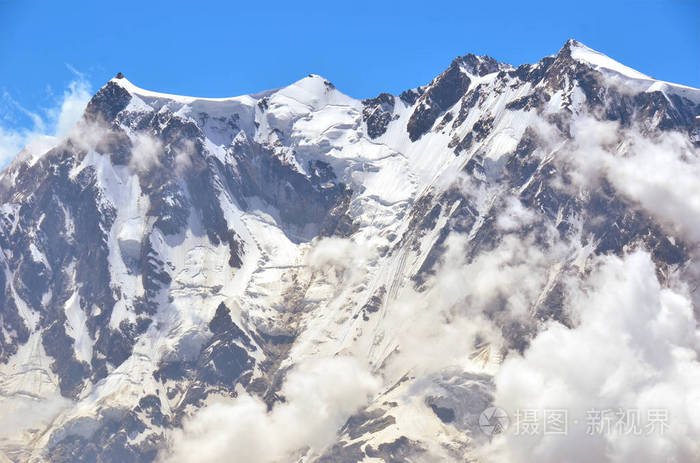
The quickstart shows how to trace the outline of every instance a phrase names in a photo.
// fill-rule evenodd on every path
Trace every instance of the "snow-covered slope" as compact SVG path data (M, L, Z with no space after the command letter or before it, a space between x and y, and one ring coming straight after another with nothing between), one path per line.
M489 438L479 430L478 414L498 401L502 360L519 356L551 323L575 328L579 322L570 298L607 256L622 259L636 248L650 255L661 288L683 288L692 304L697 302L697 208L697 147L700 142L700 91L657 81L571 40L556 55L518 68L473 54L460 57L429 84L396 96L385 94L361 102L343 94L323 77L311 75L283 88L241 97L212 99L168 95L140 89L121 75L109 81L92 99L83 118L67 138L48 151L20 157L0 174L0 325L0 415L9 425L0 427L0 457L15 461L223 461L236 455L242 461L483 461ZM252 449L253 458L232 447L237 438ZM307 433L283 425L294 415ZM256 425L270 443L256 448Z

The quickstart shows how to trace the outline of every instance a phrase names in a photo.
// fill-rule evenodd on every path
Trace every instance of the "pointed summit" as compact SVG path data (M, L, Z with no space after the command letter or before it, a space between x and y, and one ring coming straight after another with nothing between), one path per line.
M590 48L575 39L569 39L559 52L558 57L568 57L580 63L586 64L599 71L606 72L613 72L629 78L648 80L653 78L622 64L604 54Z
M407 130L411 141L415 141L428 131L440 115L457 102L467 91L472 83L472 79L477 79L502 70L511 70L512 66L497 61L487 55L479 56L469 53L469 54L455 58L447 69L438 76L426 87L424 92L417 101L417 105L407 124Z
M576 39L570 38L565 43L562 48L560 52L561 54L561 51L566 50L570 52L573 48L581 47L588 48Z
M328 80L321 76L316 74L309 74L309 75L285 87L276 90L271 97L277 99L282 98L286 104L292 106L301 105L307 108L319 108L324 105L328 104L347 105L351 106L355 104L355 100L336 89L335 85Z

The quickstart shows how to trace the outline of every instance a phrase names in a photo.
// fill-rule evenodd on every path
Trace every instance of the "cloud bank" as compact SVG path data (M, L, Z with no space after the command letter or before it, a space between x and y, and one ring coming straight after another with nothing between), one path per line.
M349 357L314 358L300 363L291 369L279 394L284 397L284 402L277 402L269 413L266 404L258 398L244 393L234 399L215 402L200 410L184 424L183 430L177 430L172 438L172 447L168 453L161 455L160 461L168 463L217 463L225 461L234 461L264 463L269 462L294 462L309 451L318 452L328 445L332 444L338 430L352 414L367 403L370 397L378 391L379 383L358 360Z
M647 134L640 127L622 128L617 122L599 121L589 118L582 118L575 123L572 129L574 144L563 152L559 161L563 163L564 171L571 175L578 187L593 189L604 179L611 183L617 190L630 200L638 204L670 232L694 243L700 242L700 164L700 151L691 144L687 137L679 133Z
M536 336L523 356L510 354L495 377L497 389L495 403L513 416L520 410L538 410L541 428L532 435L511 430L494 441L486 450L490 462L512 461L569 462L574 463L696 461L700 453L700 376L700 335L689 298L684 292L661 287L656 277L654 264L647 252L637 251L623 258L608 256L597 258L593 273L585 281L569 280L567 303L580 323L573 330L553 321ZM623 427L606 429L601 433L590 430L590 410L640 411L640 427L650 425L646 420L648 410L664 410L668 415L668 430L657 429L651 434L635 435L629 432L632 419ZM567 435L544 435L541 421L545 410L565 408L568 413L569 427Z

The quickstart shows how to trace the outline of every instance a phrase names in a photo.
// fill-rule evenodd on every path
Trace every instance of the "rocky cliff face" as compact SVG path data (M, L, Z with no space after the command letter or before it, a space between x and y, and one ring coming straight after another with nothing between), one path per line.
M12 461L93 462L148 462L180 455L171 436L217 399L236 403L243 396L260 399L271 413L287 401L286 377L309 358L352 357L378 382L363 402L345 413L331 440L296 443L281 461L405 462L428 458L464 460L483 444L476 419L495 398L494 378L504 357L522 354L547 322L575 328L578 321L567 308L571 282L588 276L600 256L623 256L637 248L650 254L660 286L682 281L697 288L697 228L684 222L683 199L661 207L625 176L639 150L648 145L670 159L653 162L696 165L700 91L652 80L570 40L556 56L515 68L486 57L465 55L429 84L396 97L386 94L360 102L344 95L325 79L312 75L281 89L236 98L204 99L160 94L139 89L122 77L112 79L92 98L82 120L62 143L40 155L21 154L0 176L0 402L13 426L0 437L0 455ZM511 286L498 289L497 276Z

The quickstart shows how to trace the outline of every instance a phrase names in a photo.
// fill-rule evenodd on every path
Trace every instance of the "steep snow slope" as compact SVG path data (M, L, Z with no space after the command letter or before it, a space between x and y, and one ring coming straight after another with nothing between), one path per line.
M573 296L605 259L642 249L650 255L659 284L697 304L697 225L690 218L696 210L700 91L653 80L571 40L554 56L517 68L472 54L458 58L428 85L407 92L360 101L349 98L320 76L311 75L285 88L234 98L206 99L163 94L140 89L121 76L110 80L92 99L83 118L67 138L48 151L19 157L0 175L0 273L2 329L0 343L0 401L8 426L0 427L0 451L11 461L216 461L252 458L230 443L240 439L257 461L431 461L484 459L489 438L478 427L479 413L498 401L500 363L525 353L532 340L554 323L574 329L580 321ZM310 434L282 425L290 417ZM260 422L269 443L258 447ZM645 170L662 173L661 182L650 180ZM681 456L699 449L672 447Z

